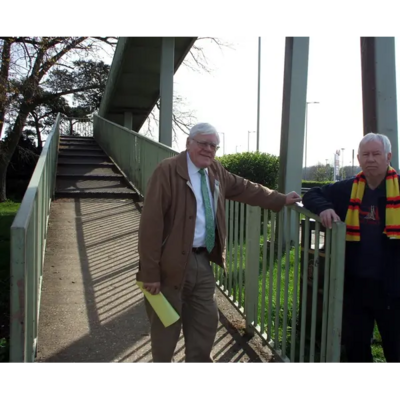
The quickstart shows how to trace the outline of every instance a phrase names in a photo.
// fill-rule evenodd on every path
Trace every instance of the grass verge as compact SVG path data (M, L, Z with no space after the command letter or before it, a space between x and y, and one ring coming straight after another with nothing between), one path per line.
M296 344L295 361L299 358L300 317L301 270L299 262L297 284L297 296L294 296L294 267L295 265L294 248L288 253L289 259L289 270L286 272L286 255L282 254L280 282L280 287L279 293L277 287L278 277L278 260L274 257L273 269L269 270L267 268L263 271L263 239L261 236L260 243L259 272L258 287L258 324L264 323L264 332L267 328L269 319L271 321L270 328L271 333L274 340L278 339L281 347L284 334L286 337L286 353L290 358L291 343L294 338ZM222 279L223 285L243 308L245 296L244 290L245 284L245 275L244 271L246 259L246 249L244 245L241 252L238 248L232 250L232 258L228 248L227 253L228 274L226 279L223 279L219 269L215 269L218 271L217 279ZM372 345L372 352L375 362L385 362L382 348L380 334L375 325L374 334L374 341ZM307 324L304 358L305 363L309 359L310 349L310 328ZM315 361L319 361L320 357L318 344L315 349ZM285 314L285 295L287 291L287 311ZM284 333L283 324L286 313L286 324L287 328ZM269 292L269 284L272 280L272 290ZM265 297L262 295L264 287L265 281ZM269 315L269 304L271 304L271 315ZM292 337L293 330L296 330L296 335ZM309 287L308 297L312 295ZM268 256L267 265L269 265L269 253ZM317 343L318 341L318 326L317 328ZM294 326L292 320L296 321ZM281 296L277 296L278 292Z
M7 201L0 204L0 260L0 362L8 362L9 356L9 327L10 321L9 317L10 307L10 228L16 214L21 203L11 201Z

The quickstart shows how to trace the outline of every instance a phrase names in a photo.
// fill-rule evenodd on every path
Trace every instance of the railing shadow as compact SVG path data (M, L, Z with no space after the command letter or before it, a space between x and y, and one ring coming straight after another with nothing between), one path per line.
M61 286L59 300L53 306L54 310L48 319L50 324L68 324L71 331L70 339L65 346L58 345L56 351L45 357L40 357L39 361L50 362L152 362L149 327L142 294L134 282L138 266L137 239L140 217L140 212L136 204L130 200L104 199L75 199L74 204L75 224L78 246L79 270L67 271L68 277L80 273L82 278L83 297L77 300L67 314L71 321L65 321L57 315L57 309L63 306L61 296L70 296L68 290ZM215 362L263 362L249 343L250 338L242 334L230 322L220 307L220 321L212 355ZM175 362L184 362L184 342L182 334L175 352ZM76 312L86 313L85 323L77 322L71 316ZM79 337L81 331L86 332ZM60 325L56 332L60 332Z
M76 199L74 203L76 232L79 249L80 272L82 276L85 307L79 305L76 310L86 308L86 322L89 332L42 361L48 362L111 362L132 360L139 347L148 347L149 338L148 333L149 329L141 292L134 282L138 266L137 238L140 216L132 200L96 199ZM74 321L71 321L70 328L74 330Z

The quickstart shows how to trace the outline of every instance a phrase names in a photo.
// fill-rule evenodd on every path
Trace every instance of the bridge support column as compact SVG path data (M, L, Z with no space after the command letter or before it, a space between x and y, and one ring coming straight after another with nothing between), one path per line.
M305 37L287 37L285 45L284 80L283 89L283 97L280 152L279 185L279 189L283 194L294 190L299 194L301 193L303 158L305 118L307 91L308 69L309 38ZM290 236L293 241L295 232L290 232ZM293 228L295 216L293 212L293 221L290 222Z
M392 145L392 165L397 171L399 167L398 144L397 103L396 86L395 51L395 42L394 37L361 37L361 46L362 80L363 102L363 113L364 135L371 132L387 135Z
M173 102L173 89L174 67L175 38L165 37L162 40L161 62L160 85L160 113L159 136L159 142L171 147L172 145L172 124Z
M285 51L283 98L280 153L279 190L282 192L295 191L300 194L301 190L303 159L304 137L307 88L308 68L309 38L291 37L286 39Z
M133 116L132 112L124 112L124 127L128 129L132 130L133 124Z

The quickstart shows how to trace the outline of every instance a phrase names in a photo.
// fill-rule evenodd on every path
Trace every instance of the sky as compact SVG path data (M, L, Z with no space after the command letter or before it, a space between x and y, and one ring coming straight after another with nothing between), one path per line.
M338 149L344 148L343 160L345 165L351 165L353 148L357 154L358 144L363 135L361 76L360 36L341 37L310 36L307 101L320 103L309 105L307 134L308 138L307 166L319 163L333 162L334 153ZM209 122L225 135L225 153L248 151L248 131L250 131L250 151L256 151L258 65L258 36L251 37L219 37L222 41L230 43L233 48L221 48L211 43L204 43L205 53L212 69L211 73L193 71L182 65L175 75L173 90L185 98L185 107L194 111L197 122ZM261 38L260 151L279 155L280 141L283 81L285 36L268 36ZM174 145L176 150L184 150L186 135L180 134L178 145ZM222 137L218 155L223 155ZM397 50L396 58L399 65Z
M174 91L185 99L182 107L193 111L194 122L210 122L221 133L221 148L216 155L256 150L258 62L258 36L224 36L214 35L231 46L221 48L211 41L201 41L211 72L199 72L182 65L174 76ZM307 144L307 165L333 163L334 152L338 149L345 149L340 161L347 165L351 165L353 148L357 153L358 144L363 134L360 41L360 35L331 36L310 34L307 97L307 101L320 103L308 105ZM279 155L280 145L285 39L284 35L269 35L261 36L260 151ZM173 147L179 151L184 150L187 136L181 133ZM112 63L112 53L107 46L107 52L99 55L105 62ZM397 40L396 45L396 65L400 66L400 48ZM154 139L158 139L158 132L155 132ZM400 77L400 67L396 69ZM225 149L222 143L225 137ZM398 111L400 99L398 94Z

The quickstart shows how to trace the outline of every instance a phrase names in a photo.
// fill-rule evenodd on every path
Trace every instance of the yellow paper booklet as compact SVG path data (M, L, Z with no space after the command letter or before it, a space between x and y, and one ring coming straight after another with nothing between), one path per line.
M137 286L141 289L145 296L165 327L167 327L178 321L180 317L168 301L160 291L157 295L153 295L143 288L143 283L138 281L137 282Z

